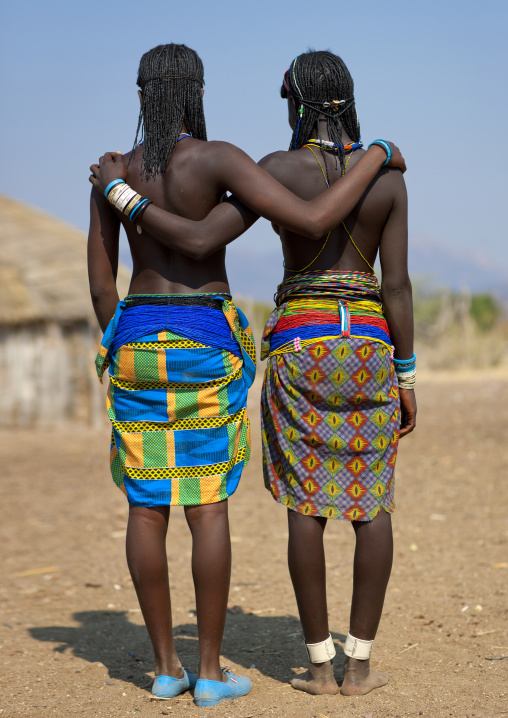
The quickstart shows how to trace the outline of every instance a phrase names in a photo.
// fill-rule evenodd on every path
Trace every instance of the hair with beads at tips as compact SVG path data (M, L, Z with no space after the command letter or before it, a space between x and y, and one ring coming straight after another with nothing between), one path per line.
M328 51L310 51L297 57L291 64L285 79L290 91L283 84L281 88L281 98L290 96L294 99L297 112L303 108L300 121L295 126L289 149L300 149L309 139L315 129L319 140L321 133L318 119L321 113L326 121L329 139L338 145L342 145L342 126L353 141L360 142L360 127L356 112L354 97L354 84L350 73L342 59ZM331 108L321 106L335 100L346 100L335 113ZM339 152L340 165L344 168L344 152Z
M146 179L155 179L156 175L164 174L184 122L189 133L195 138L206 141L206 129L203 106L202 91L204 80L203 64L196 52L185 45L168 44L158 46L143 55L140 62L137 83L143 94L134 147L138 145L138 138L142 127L143 152L142 157L142 172Z

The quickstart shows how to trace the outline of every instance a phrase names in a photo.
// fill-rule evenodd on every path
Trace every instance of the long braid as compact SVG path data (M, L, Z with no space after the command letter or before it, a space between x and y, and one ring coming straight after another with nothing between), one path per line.
M289 94L294 98L299 116L299 121L295 127L289 149L299 149L309 140L314 130L321 136L318 117L323 114L330 140L339 145L342 145L342 126L353 141L360 142L360 127L356 111L353 80L345 64L341 58L327 51L312 51L296 57L285 76L285 81L289 89L283 84L281 88L281 96L286 99ZM331 103L335 100L345 100L344 104L330 107L322 106L326 103ZM339 150L339 159L342 170L344 167L344 152Z
M164 173L174 148L183 123L195 138L206 141L207 137L201 89L204 84L203 64L196 52L184 45L169 44L157 46L142 56L139 67L137 83L143 94L134 147L137 146L141 127L143 141L142 172L147 180Z

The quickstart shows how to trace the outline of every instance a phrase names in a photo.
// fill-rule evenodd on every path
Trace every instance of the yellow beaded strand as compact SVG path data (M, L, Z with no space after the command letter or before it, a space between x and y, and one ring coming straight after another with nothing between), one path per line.
M305 271L316 261L323 251L327 243L331 233L331 229L327 235L323 244L317 255L313 258L309 264L302 268L298 270L289 269L284 262L284 270L293 273L301 273Z
M365 257L359 248L348 230L344 222L342 222L342 225L353 245L361 257L374 274L374 268ZM311 266L318 258L324 249L330 236L331 230L328 233L324 243L317 255L314 258L307 266L299 270L292 270L285 267L286 271L297 273L303 272ZM317 155L310 145L303 145L312 152L317 161L326 184L329 185L324 169ZM344 176L348 163L351 157L351 154L349 154L346 161L342 176Z

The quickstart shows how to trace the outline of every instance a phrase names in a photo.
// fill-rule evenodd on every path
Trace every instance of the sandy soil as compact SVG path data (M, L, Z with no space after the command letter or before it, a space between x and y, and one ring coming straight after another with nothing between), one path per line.
M373 665L391 675L389 685L362 698L314 697L295 692L287 681L305 665L302 638L286 565L286 516L262 486L256 406L260 383L252 394L255 452L236 495L230 501L234 562L228 620L223 646L223 661L254 681L250 696L206 709L195 707L190 693L165 704L150 701L149 689L154 660L126 566L123 543L127 511L124 497L111 483L108 467L108 430L79 429L37 432L3 431L0 436L3 476L3 509L0 530L3 564L0 593L1 716L113 716L146 716L255 718L269 716L312 718L490 717L508 715L508 636L507 581L508 577L507 470L508 381L499 374L419 381L419 421L417 431L402 443L397 470L394 527L396 540L395 561L383 618L373 654ZM197 661L197 636L189 562L190 542L181 508L173 511L168 541L177 645L185 666L194 667ZM329 522L326 535L331 629L337 644L336 674L340 677L350 600L353 532L345 522Z

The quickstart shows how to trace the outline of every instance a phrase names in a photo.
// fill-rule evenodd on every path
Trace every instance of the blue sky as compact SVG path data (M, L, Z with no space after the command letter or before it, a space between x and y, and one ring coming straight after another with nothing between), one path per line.
M508 106L506 90L508 2L503 1L474 2L451 0L360 2L341 4L257 0L253 2L162 2L158 0L74 3L51 0L41 4L32 1L4 4L0 34L2 114L0 191L46 210L86 230L88 221L88 167L105 150L130 149L134 138L138 112L135 81L140 54L161 42L184 42L198 51L205 63L205 106L209 139L231 140L257 159L276 149L286 149L290 139L285 103L279 98L280 78L294 56L308 49L329 49L343 57L352 73L364 141L380 137L394 140L402 149L409 167L406 177L410 198L410 234L461 248L465 253L481 252L492 264L508 267L507 235L504 210L508 153L505 137ZM257 252L269 251L277 241L266 222L260 222L239 241Z

